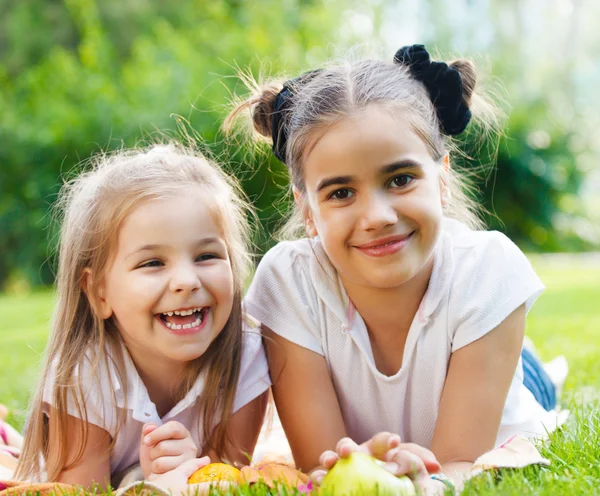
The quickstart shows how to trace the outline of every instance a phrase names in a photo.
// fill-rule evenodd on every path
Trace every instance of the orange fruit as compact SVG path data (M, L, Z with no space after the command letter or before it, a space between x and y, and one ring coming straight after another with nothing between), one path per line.
M216 482L220 481L237 482L241 471L234 466L223 463L211 463L193 473L188 480L188 484L196 484L206 482Z

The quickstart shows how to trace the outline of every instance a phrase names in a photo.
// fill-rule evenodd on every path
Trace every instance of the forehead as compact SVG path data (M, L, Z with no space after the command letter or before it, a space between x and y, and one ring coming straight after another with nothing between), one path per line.
M211 237L222 238L222 233L216 221L215 209L210 207L205 199L196 192L189 192L158 198L144 200L129 213L121 225L118 235L118 252L126 251L133 246L139 245L150 244L173 246L185 245L196 242L199 238Z
M327 129L316 141L304 159L303 166L304 179L308 182L324 175L345 175L359 173L366 173L372 168L378 168L403 160L410 159L422 164L434 163L426 143L415 132L408 119L404 118L402 114L392 115L392 111L372 104L359 112L345 117Z

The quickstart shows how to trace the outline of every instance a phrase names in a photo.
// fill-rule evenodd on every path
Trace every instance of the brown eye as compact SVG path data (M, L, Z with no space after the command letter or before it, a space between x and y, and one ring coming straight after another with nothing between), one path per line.
M354 196L354 194L350 189L346 188L342 188L333 192L329 195L329 199L338 200L344 200Z
M220 258L217 254L213 253L204 253L196 258L196 261L199 262Z
M140 265L139 268L150 267L159 267L163 265L161 261L157 260L150 260Z
M397 188L405 187L406 186L414 179L413 177L409 175L403 174L404 175L400 175L393 177L390 181L390 186Z

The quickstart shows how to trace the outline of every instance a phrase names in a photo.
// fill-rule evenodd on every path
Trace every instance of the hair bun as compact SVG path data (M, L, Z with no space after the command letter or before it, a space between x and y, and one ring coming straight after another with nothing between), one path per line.
M473 91L474 83L468 88L468 96L463 90L463 81L461 73L455 66L450 66L444 62L431 62L429 54L423 45L404 46L394 55L394 62L401 65L407 65L414 78L424 84L435 107L437 116L443 133L447 135L457 135L463 132L471 119L471 112L467 106ZM458 67L463 70L463 64Z
M477 78L475 68L473 64L470 60L456 60L448 63L451 67L457 70L461 76L462 84L462 91L463 103L470 108L472 98L475 88Z
M281 85L275 84L270 84L262 88L262 92L256 96L255 104L252 111L252 117L253 125L256 131L263 136L268 138L272 138L272 119L271 117L274 111L275 103L278 95L281 89Z

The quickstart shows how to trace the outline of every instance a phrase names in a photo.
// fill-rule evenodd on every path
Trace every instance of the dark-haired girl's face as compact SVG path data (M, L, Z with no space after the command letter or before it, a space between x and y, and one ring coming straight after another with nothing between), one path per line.
M443 205L448 195L443 176L444 166L432 158L425 143L413 131L407 120L377 106L370 106L360 113L346 117L327 130L318 140L304 160L303 171L306 189L303 197L309 236L318 235L331 261L339 273L344 283L377 288L393 288L404 284L428 267L440 230Z

